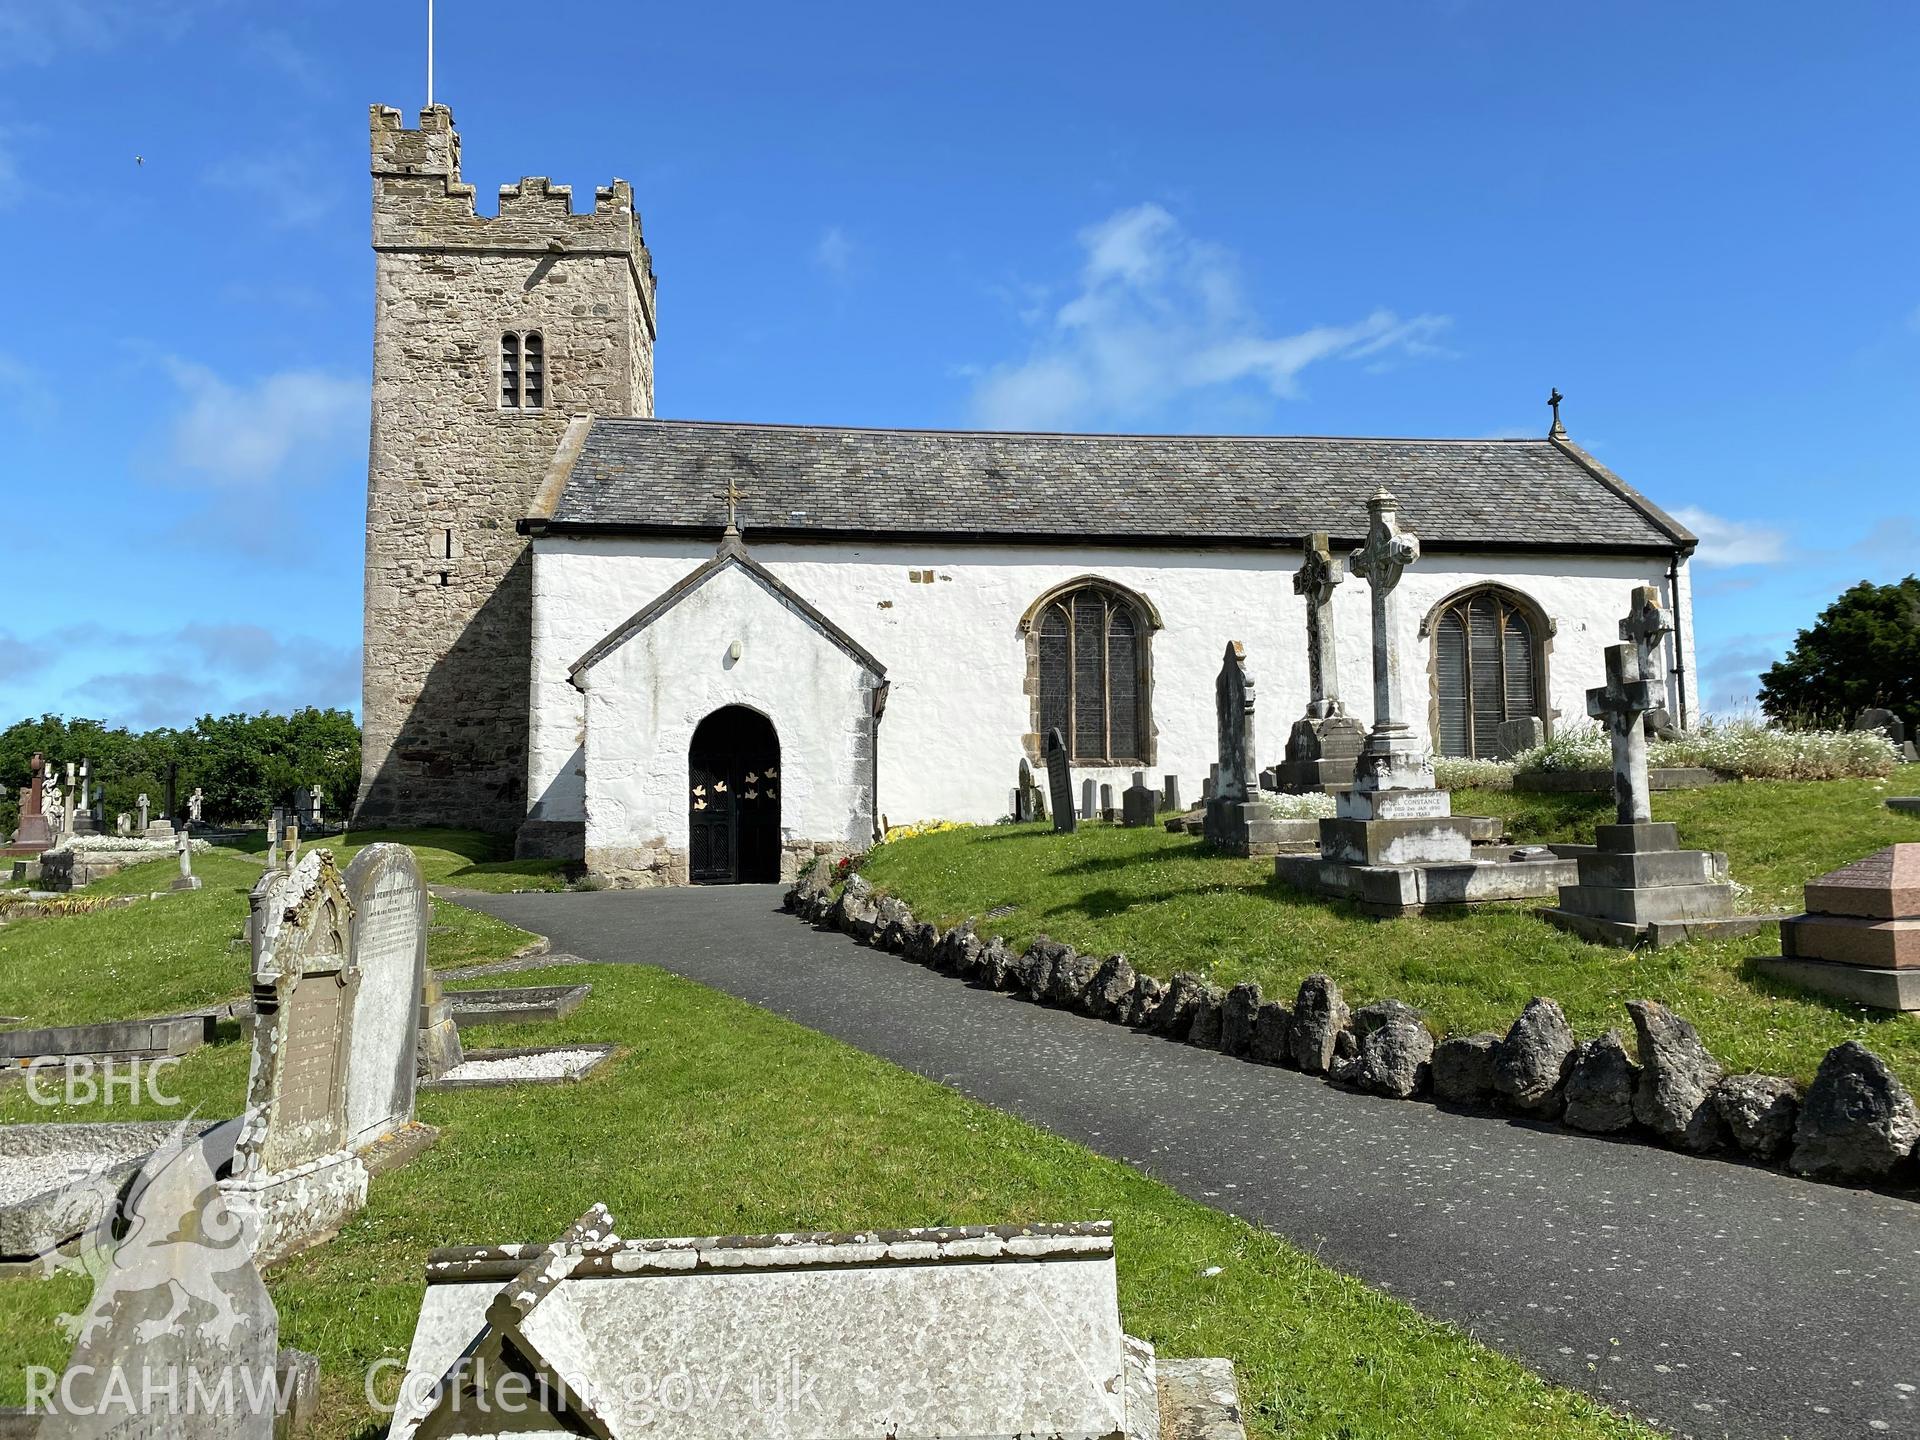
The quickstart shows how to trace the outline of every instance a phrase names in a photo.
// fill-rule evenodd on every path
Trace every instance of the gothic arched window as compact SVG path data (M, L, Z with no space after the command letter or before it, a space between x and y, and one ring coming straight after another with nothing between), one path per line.
M1544 714L1543 622L1535 611L1508 592L1484 588L1448 599L1431 618L1436 751L1445 757L1496 757L1496 729L1503 721Z
M1142 601L1110 584L1083 580L1046 596L1026 622L1033 641L1037 731L1040 736L1057 727L1067 742L1070 758L1081 764L1146 764L1151 762L1148 637L1156 621Z

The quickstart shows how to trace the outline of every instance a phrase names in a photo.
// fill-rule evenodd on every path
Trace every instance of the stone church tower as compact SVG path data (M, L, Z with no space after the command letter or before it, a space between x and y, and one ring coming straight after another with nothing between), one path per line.
M515 529L550 468L570 415L651 416L656 282L627 181L596 189L592 213L573 213L570 189L539 177L501 188L497 218L475 214L475 188L460 181L460 144L448 107L429 107L410 131L396 109L377 106L371 112L375 320L366 542L362 776L354 819L368 825L435 824L513 831L525 816L530 663L531 560L528 540Z

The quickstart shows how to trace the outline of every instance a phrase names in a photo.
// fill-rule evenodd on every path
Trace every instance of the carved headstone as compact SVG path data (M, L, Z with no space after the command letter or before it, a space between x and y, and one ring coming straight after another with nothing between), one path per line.
M421 1007L427 980L428 899L416 859L404 845L381 843L361 849L344 873L343 886L353 909L358 988L351 1015L352 1055L345 1100L347 1143L357 1149L412 1122Z
M1157 792L1146 786L1144 772L1135 771L1133 775L1133 782L1122 794L1122 823L1129 827L1140 827L1151 826L1154 822L1160 798Z
M1853 727L1856 731L1877 731L1885 735L1898 751L1904 763L1920 763L1920 751L1910 737L1906 724L1893 711L1880 707L1864 708L1856 717Z
M1540 717L1529 715L1499 722L1494 730L1494 759L1511 760L1520 754L1545 744L1546 735L1544 722Z
M127 812L118 812L116 819L116 832L118 836L126 837L132 835L132 816Z
M190 824L199 824L203 822L204 800L203 790L197 787L188 800L188 816Z
M1077 827L1077 817L1072 790L1072 777L1067 749L1061 732L1056 728L1048 731L1045 753L1049 787L1049 796L1055 832L1074 832Z
M1029 762L1024 757L1019 761L1014 801L1013 815L1016 822L1027 823L1039 818L1039 795Z
M252 1048L245 1122L236 1143L228 1201L249 1213L259 1229L262 1257L273 1260L323 1239L364 1202L368 1172L349 1146L347 1099L359 971L354 959L354 911L330 851L317 848L289 872L267 872L255 889Z
M1261 787L1293 793L1320 791L1350 783L1367 732L1359 722L1346 714L1339 697L1336 639L1332 601L1336 589L1345 579L1343 559L1332 555L1328 535L1316 532L1307 540L1300 569L1293 576L1293 590L1305 600L1306 610L1310 695L1305 715L1293 724L1282 764L1261 773Z
M138 828L143 835L150 826L151 810L149 795L145 792L141 792L138 796L136 804L138 817Z
M1216 679L1216 714L1219 758L1214 799L1219 801L1243 803L1257 794L1254 721L1254 681L1246 664L1242 643L1230 640L1226 648L1221 669Z

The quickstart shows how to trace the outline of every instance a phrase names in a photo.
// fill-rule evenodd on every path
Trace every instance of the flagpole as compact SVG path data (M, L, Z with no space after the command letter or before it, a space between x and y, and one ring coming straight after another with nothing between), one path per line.
M434 11L433 0L427 0L427 107L433 108L433 58L434 36Z

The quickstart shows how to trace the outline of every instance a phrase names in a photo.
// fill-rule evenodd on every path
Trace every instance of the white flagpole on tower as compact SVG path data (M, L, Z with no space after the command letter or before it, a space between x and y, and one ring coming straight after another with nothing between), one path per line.
M427 0L427 107L433 108L433 59L434 37L434 11L433 0Z

